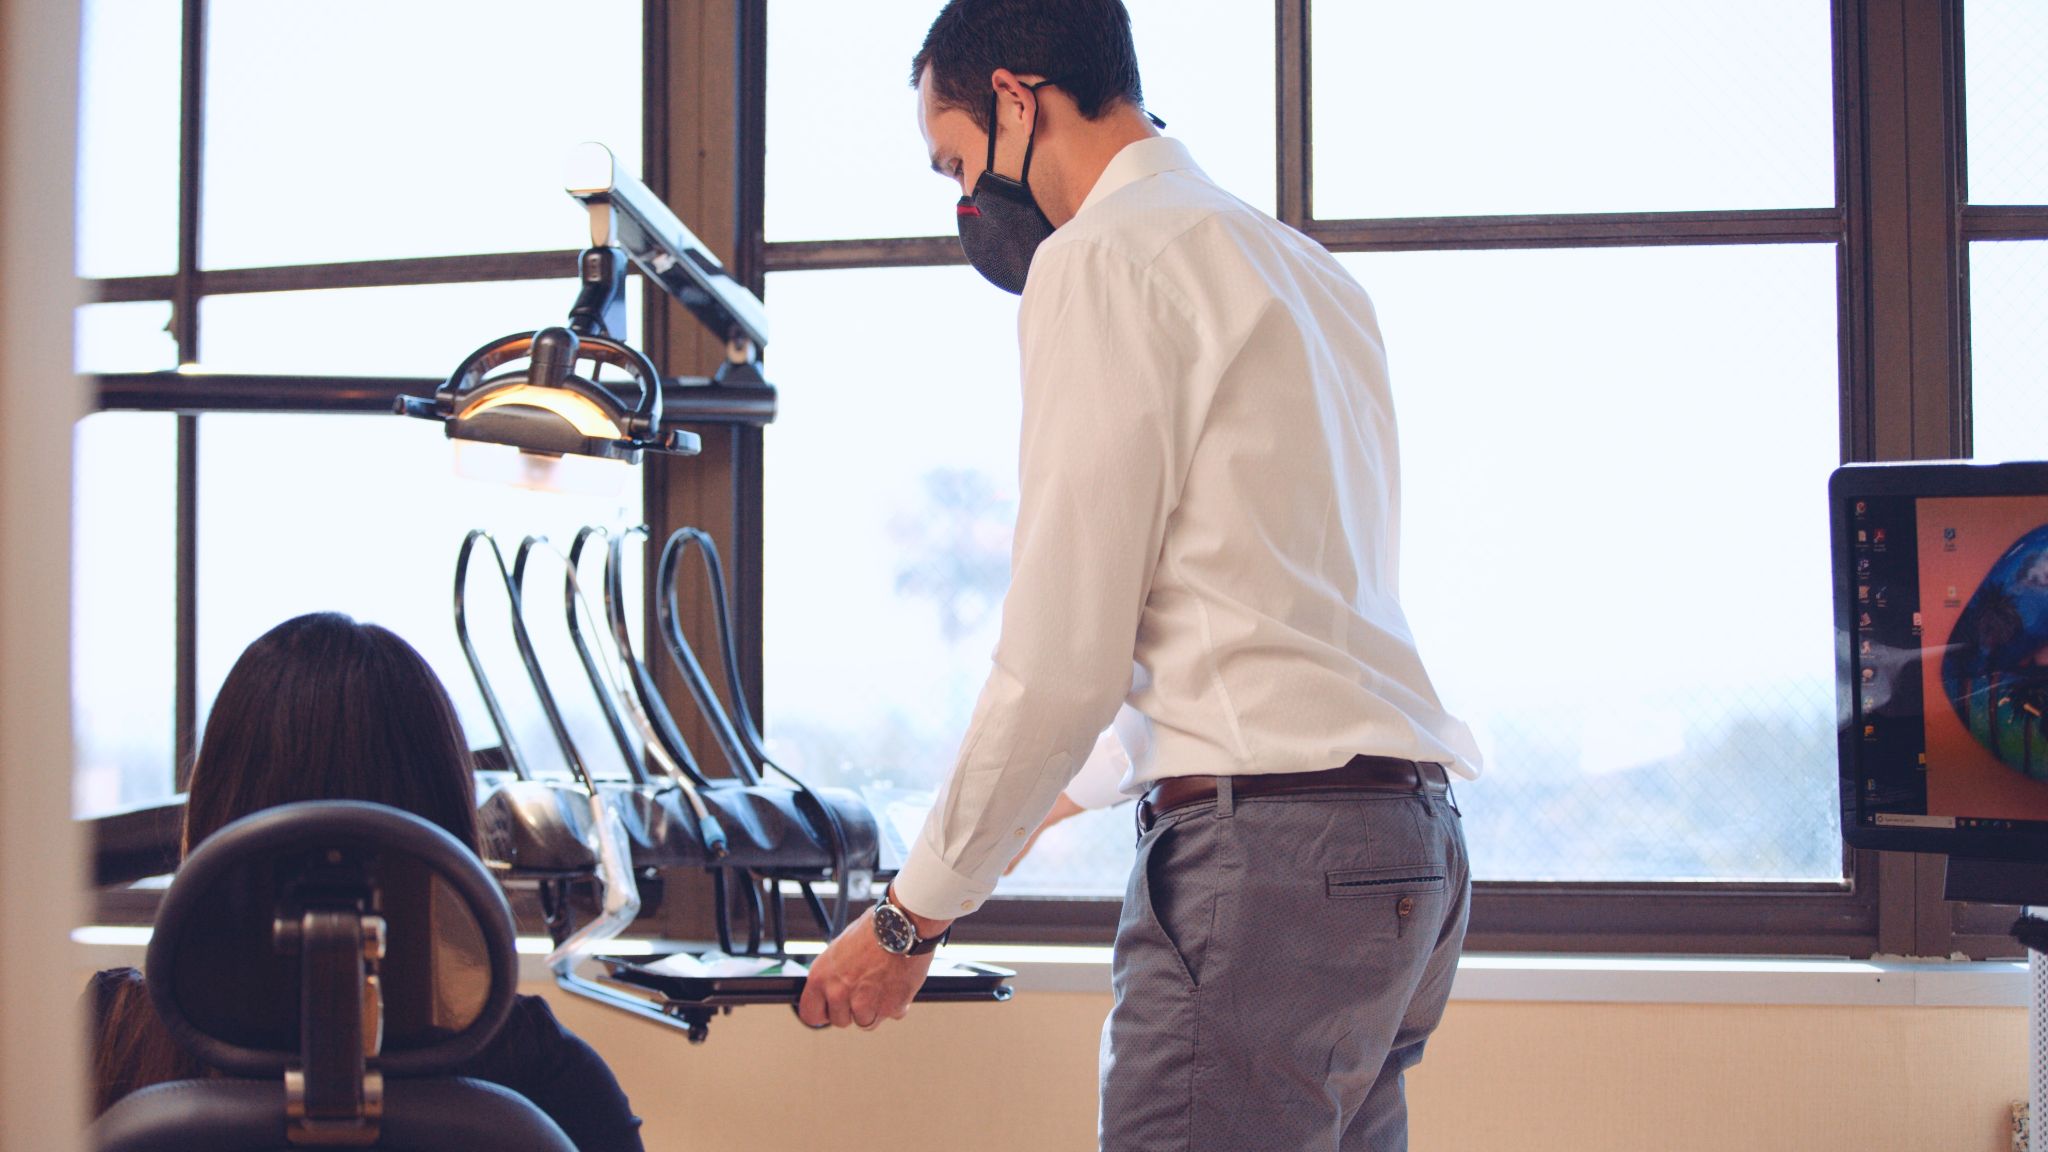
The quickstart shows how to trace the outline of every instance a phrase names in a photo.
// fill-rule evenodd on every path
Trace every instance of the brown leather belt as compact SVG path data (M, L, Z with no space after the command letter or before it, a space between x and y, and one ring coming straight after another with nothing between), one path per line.
M1360 755L1341 767L1311 772L1237 775L1230 778L1234 799L1291 794L1362 792L1414 793L1427 797L1448 797L1450 785L1446 768L1442 764ZM1157 819L1174 810L1217 799L1217 776L1188 776L1168 778L1154 785L1139 802L1137 817L1140 834L1148 830Z

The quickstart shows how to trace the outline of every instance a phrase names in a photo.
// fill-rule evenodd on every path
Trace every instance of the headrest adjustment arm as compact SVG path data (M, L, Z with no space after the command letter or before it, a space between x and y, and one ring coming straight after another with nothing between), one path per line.
M298 1062L284 1072L287 1101L287 1139L296 1146L371 1146L379 1139L384 1095L382 1074L368 1065L381 1051L384 1011L377 967L386 952L386 921L371 909L375 890L364 861L334 852L316 883L304 885L286 896L273 921L273 941L280 955L297 955L300 963L300 1049Z

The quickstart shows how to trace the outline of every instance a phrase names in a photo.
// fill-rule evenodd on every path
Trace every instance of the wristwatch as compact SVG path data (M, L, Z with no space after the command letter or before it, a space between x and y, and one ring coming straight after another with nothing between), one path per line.
M878 941L884 950L899 956L915 956L930 953L945 942L950 933L950 927L935 939L922 939L913 920L893 899L893 894L886 891L874 908L873 924Z

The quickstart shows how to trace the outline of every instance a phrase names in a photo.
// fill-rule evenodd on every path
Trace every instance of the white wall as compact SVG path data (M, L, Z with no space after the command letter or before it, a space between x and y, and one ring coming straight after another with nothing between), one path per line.
M69 937L84 878L69 813L71 767L68 603L71 435L84 398L72 371L73 212L78 21L78 0L0 0L0 934L0 1149L60 1150L79 1146L83 1069Z

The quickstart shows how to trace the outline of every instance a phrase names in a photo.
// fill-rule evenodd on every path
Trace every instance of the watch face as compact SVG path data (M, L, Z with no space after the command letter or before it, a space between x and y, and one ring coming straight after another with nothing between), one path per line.
M892 905L885 902L877 905L874 918L875 932L884 950L901 955L906 954L917 943L915 929L906 916Z

